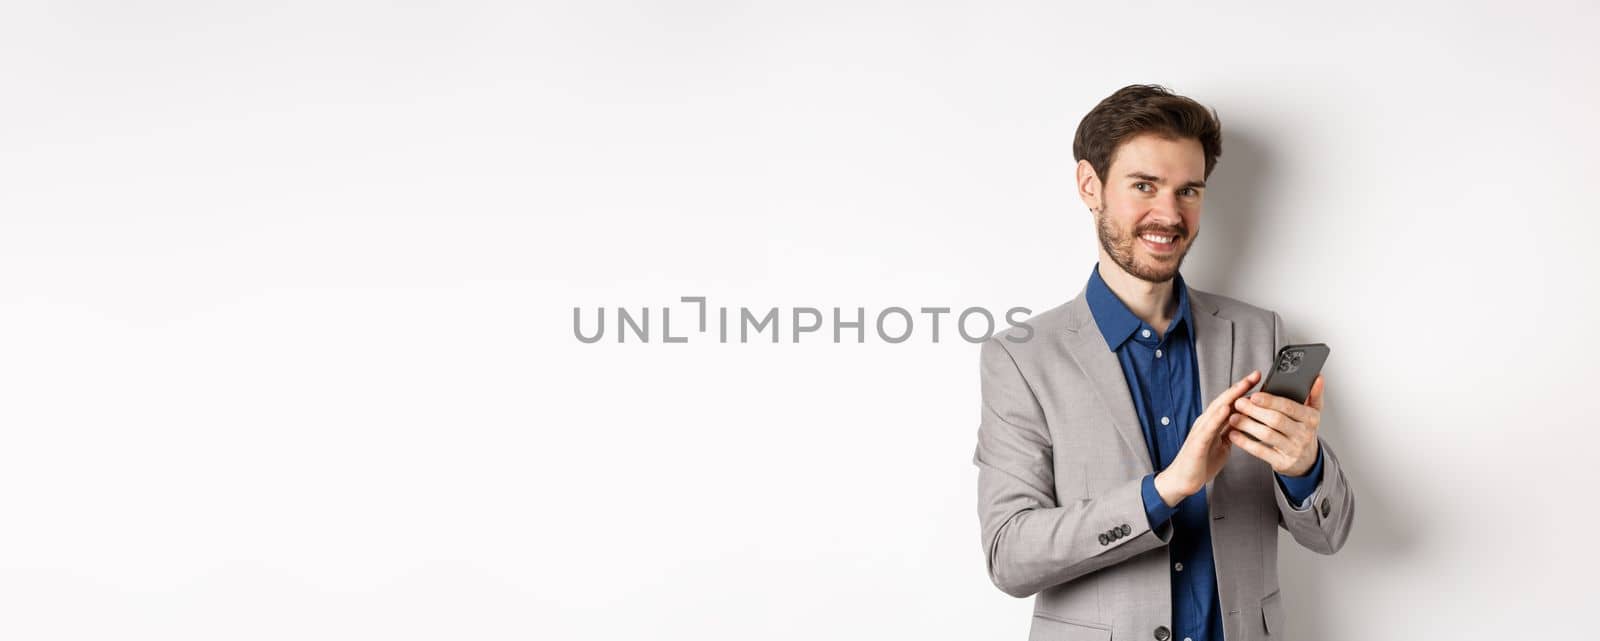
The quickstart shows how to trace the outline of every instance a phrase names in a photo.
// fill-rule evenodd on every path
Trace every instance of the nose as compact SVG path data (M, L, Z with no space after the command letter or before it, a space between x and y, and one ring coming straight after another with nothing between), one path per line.
M1181 223L1182 218L1179 200L1175 193L1169 192L1157 197L1154 202L1149 213L1151 222L1168 227L1174 227Z

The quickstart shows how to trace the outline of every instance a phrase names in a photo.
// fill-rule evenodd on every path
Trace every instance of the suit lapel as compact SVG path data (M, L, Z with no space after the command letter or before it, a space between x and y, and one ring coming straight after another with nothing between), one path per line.
M1233 322L1227 318L1217 315L1217 309L1207 294L1195 291L1191 286L1189 290L1192 317L1195 325L1195 346L1201 389L1201 412L1233 382L1232 368L1233 362ZM1215 482L1214 478L1207 486L1208 495L1213 495L1210 491Z
M1105 339L1094 320L1081 291L1071 306L1072 317L1067 324L1066 341L1067 351L1086 375L1126 446L1134 452L1146 473L1154 472L1154 467L1121 364L1116 354L1107 348ZM1207 294L1194 290L1191 286L1189 293L1195 336L1195 347L1200 379L1202 410L1232 382L1233 344L1233 322L1217 314L1217 309Z
M1232 383L1233 341L1233 324L1231 320L1217 315L1217 310L1205 294L1196 292L1190 288L1191 312L1195 322L1196 342L1196 353L1201 381L1202 408L1223 391Z
M1074 321L1068 323L1067 340L1068 351L1088 378L1097 396L1107 411L1123 441L1135 454L1147 474L1154 471L1148 448L1122 368L1116 354L1108 349L1105 339L1094 321L1085 297L1081 292L1073 303Z

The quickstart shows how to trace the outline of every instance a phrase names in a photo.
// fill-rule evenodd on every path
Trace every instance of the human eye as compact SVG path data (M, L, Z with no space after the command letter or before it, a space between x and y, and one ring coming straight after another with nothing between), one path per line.
M1154 188L1151 184L1147 182L1139 182L1134 184L1134 188L1139 191L1148 193L1147 188Z
M1199 195L1199 191L1192 187L1185 187L1180 193L1186 196L1193 197Z

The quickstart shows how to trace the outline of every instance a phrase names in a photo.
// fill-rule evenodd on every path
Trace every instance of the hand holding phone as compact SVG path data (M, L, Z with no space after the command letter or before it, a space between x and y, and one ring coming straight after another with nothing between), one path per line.
M1316 432L1320 425L1320 394L1317 407L1311 407L1306 403L1330 351L1326 344L1285 345L1276 356L1260 391L1280 398L1274 399L1241 398L1233 403L1237 413L1229 416L1229 439L1237 446L1270 464L1276 472L1293 476L1303 475L1313 466L1318 449Z
M1308 398L1313 384L1330 353L1329 347L1322 343L1309 344L1287 345L1280 349L1260 391L1289 399L1304 404Z

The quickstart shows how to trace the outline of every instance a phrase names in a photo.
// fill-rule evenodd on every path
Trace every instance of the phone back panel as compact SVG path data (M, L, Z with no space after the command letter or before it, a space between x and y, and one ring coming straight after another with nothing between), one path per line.
M1276 356L1272 367L1260 391L1305 403L1315 379L1325 363L1330 351L1327 345L1321 343L1311 344L1285 345Z

